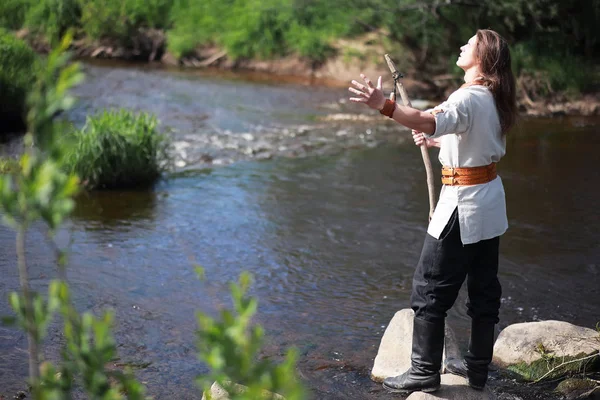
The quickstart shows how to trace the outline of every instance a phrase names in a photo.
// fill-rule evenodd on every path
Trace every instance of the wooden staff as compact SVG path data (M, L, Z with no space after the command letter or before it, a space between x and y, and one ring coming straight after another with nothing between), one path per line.
M426 171L428 192L429 196L429 204L430 208L429 215L429 221L432 218L436 203L436 199L432 166L428 152L426 141L420 147L422 157ZM396 89L400 94L403 104L408 107L412 107L412 106L405 89L400 81L399 77L402 77L388 54L385 54L384 57L395 80Z

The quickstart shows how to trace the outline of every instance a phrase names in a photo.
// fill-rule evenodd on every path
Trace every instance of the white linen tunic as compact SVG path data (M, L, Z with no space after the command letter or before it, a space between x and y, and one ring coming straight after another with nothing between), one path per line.
M475 167L488 165L493 162L498 162L506 151L506 141L501 132L501 127L493 96L489 89L481 85L472 85L457 90L443 103L434 108L432 112L435 116L436 128L432 135L425 135L426 138L441 138L439 160L445 167ZM502 235L508 228L504 188L499 175L493 181L483 184L464 186L442 186L440 197L427 231L432 236L439 239L454 210L458 207L461 240L463 245L470 244Z

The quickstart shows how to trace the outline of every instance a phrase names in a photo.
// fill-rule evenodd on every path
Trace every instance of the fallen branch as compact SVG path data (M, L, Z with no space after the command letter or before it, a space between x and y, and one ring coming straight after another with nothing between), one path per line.
M577 362L585 361L585 360L594 358L600 356L597 352L582 358L573 360L566 362L564 362L554 367L541 377L532 382L532 384L538 383L555 371L565 366L566 365L571 364Z

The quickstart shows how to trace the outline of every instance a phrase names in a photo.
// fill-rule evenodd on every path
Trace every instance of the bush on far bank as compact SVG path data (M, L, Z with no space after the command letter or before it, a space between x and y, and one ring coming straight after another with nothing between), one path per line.
M166 35L166 44L161 42L159 54L166 50L177 58L195 55L199 46L215 46L226 51L229 60L264 59L295 55L310 61L316 66L338 52L340 43L367 33L375 35L373 41L384 43L387 52L400 55L412 69L422 75L431 76L447 72L448 59L455 63L458 49L479 27L491 27L506 37L511 44L515 68L521 84L533 99L562 91L574 95L598 90L598 58L600 43L596 19L598 13L597 0L552 0L533 2L526 0L480 0L470 8L455 2L430 2L432 7L415 7L415 0L401 0L391 3L379 0L83 0L0 0L0 27L12 30L24 28L50 42L57 40L68 29L73 29L79 39L137 50L147 28L161 29ZM457 77L463 72L454 68Z
M11 30L15 30L19 29L23 26L27 12L31 6L32 0L2 0L0 3L0 28L3 28Z
M26 107L26 99L34 81L40 64L38 56L28 44L17 38L12 34L0 28L0 131L14 131L23 129L25 125Z
M169 138L158 130L158 121L155 116L144 113L136 113L126 110L118 111L106 111L87 118L85 126L75 132L69 137L70 149L65 158L66 167L78 175L80 179L88 189L142 188L152 186L171 165L169 153L170 142Z

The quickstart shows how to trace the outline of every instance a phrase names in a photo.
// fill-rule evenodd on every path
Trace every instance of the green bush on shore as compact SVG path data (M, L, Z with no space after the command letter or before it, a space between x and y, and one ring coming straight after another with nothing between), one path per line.
M114 39L125 45L131 45L132 38L140 28L166 28L169 22L169 14L173 0L79 0L81 15L80 25L83 31L92 39L100 39L105 38Z
M32 50L30 46L10 33L5 31L0 28L0 131L8 131L24 127L24 123L26 112L26 99L34 81L40 64L37 54Z
M35 0L2 0L0 7L0 27L16 30L25 27L31 31L45 36L48 41L57 42L67 30L72 29L83 34L92 39L113 39L126 46L131 44L132 35L140 28L166 28L169 23L169 14L174 0Z
M20 29L24 24L26 15L31 5L31 0L2 0L0 3L0 28L3 28L13 30Z
M230 58L267 58L295 53L314 61L323 61L331 53L330 40L348 33L352 24L348 23L350 16L349 10L314 1L284 0L176 0L171 12L173 27L168 33L168 48L177 57L185 56L193 51L198 45L209 44L216 44L224 48Z
M79 0L45 0L37 1L25 0L29 5L26 15L25 22L25 26L34 32L44 34L50 42L57 42L69 29L77 27L80 15L79 7Z
M225 50L229 59L271 58L295 54L318 64L333 54L336 40L366 33L377 34L388 52L395 53L416 71L429 76L447 72L448 58L456 59L458 49L477 28L489 27L499 32L508 39L515 54L517 68L534 88L530 94L544 96L554 91L576 93L597 90L598 58L600 51L600 36L596 25L600 10L600 3L595 0L548 0L531 2L527 0L481 0L467 6L460 2L444 2L429 0L400 0L391 3L385 0L38 0L0 0L0 27L14 30L23 27L46 36L49 41L54 41L68 29L73 28L77 35L96 40L107 39L128 49L135 46L139 30L145 28L163 29L167 36L167 49L178 58L191 54L200 45L215 45Z
M513 70L516 75L522 77L527 83L520 89L527 90L532 96L546 96L558 91L564 91L572 94L576 94L599 89L593 87L593 83L598 81L598 72L594 70L596 67L591 64L583 57L571 54L567 51L563 57L559 58L549 55L541 50L539 45L532 41L530 42L522 42L512 47L511 52Z
M126 110L107 111L88 118L84 127L74 132L69 138L71 142L70 150L65 158L65 163L67 168L78 175L81 181L90 189L136 188L150 186L160 178L161 174L169 169L171 162L169 154L170 140L165 134L159 132L157 119L153 116L145 113L136 114Z

